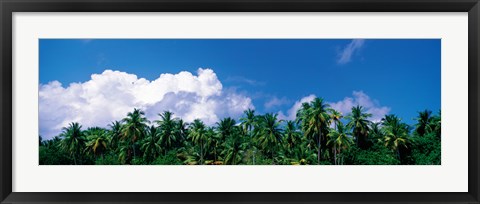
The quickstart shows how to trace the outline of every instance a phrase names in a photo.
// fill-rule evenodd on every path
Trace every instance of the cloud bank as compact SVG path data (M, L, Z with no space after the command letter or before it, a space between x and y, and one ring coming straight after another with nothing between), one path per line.
M372 99L366 94L362 91L353 91L353 97L346 97L342 100L335 102L327 102L330 106L332 108L340 112L345 116L351 112L351 108L358 105L363 106L366 112L372 114L372 118L369 118L371 121L376 122L380 121L385 115L389 113L391 109L386 106L381 106L377 101ZM285 113L279 110L278 115L279 119L288 120L295 120L297 111L301 108L301 105L305 102L310 102L314 100L317 96L313 95L306 96L295 102L293 106Z
M354 39L343 49L339 56L337 63L340 64L345 64L351 61L352 56L356 50L360 49L363 45L365 41L364 39Z
M237 93L233 90L223 89L222 85L213 70L199 68L196 75L185 71L175 74L161 74L157 79L150 81L125 72L106 70L100 74L93 74L90 80L82 83L73 83L64 88L60 82L54 81L40 85L39 96L39 107L40 133L46 140L61 133L61 128L67 126L71 122L78 122L85 127L97 126L105 127L114 120L120 120L135 108L139 108L143 110L150 121L158 120L158 114L166 110L173 111L176 117L180 117L189 122L197 118L201 119L207 124L213 124L223 117L239 117L247 108L254 108L250 97Z

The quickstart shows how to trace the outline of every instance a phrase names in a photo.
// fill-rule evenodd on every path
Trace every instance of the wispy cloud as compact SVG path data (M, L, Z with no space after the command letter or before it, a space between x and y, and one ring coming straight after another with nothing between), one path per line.
M274 96L264 104L265 108L267 109L271 109L275 107L281 106L289 103L289 100L285 97L279 98L275 96Z
M230 76L225 79L226 82L230 82L245 83L252 86L262 86L266 84L265 82L253 80L254 79L250 79L240 76Z
M99 53L97 56L97 66L105 66L107 64L108 60L105 54L103 53Z
M391 108L386 106L381 106L377 100L370 99L372 98L366 94L362 91L353 91L353 97L345 97L342 101L332 102L329 103L331 107L345 115L350 114L352 107L359 105L365 109L365 112L372 114L372 117L368 119L378 123L384 116L390 112Z
M363 39L354 39L342 50L337 61L338 64L345 64L351 61L352 55L359 49L364 45L365 40Z

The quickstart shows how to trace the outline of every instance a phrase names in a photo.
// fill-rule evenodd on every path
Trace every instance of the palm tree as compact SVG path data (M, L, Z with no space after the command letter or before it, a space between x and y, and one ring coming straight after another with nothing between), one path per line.
M352 112L346 117L350 120L347 125L347 128L352 130L353 134L356 139L357 146L363 149L367 148L366 147L366 139L368 135L370 122L368 118L372 116L372 114L362 112L364 111L364 110L362 106L356 105L358 106L352 107Z
M175 130L176 138L178 138L177 142L180 143L185 140L186 140L188 129L188 123L186 123L181 119L180 119L176 121L175 126Z
M343 115L338 111L334 109L329 109L329 110L331 114L330 116L332 121L333 121L334 125L334 129L338 129L336 127L340 121L343 117Z
M433 116L432 118L431 125L432 123L431 127L432 125L432 131L435 132L435 133L439 140L440 138L441 140L441 112L439 109L438 115Z
M214 158L214 161L218 161L219 152L221 152L221 147L224 142L225 141L221 140L222 136L220 134L213 132L215 131L211 128L210 127L207 131L208 138L207 139L207 145L209 148L211 152L209 153L213 154Z
M161 150L161 146L158 142L161 136L160 137L160 132L158 128L157 128L152 125L148 130L146 135L145 140L142 144L141 149L144 153L144 160L148 163L150 163L155 160L159 154Z
M408 136L409 128L407 124L401 122L401 119L396 116L392 114L391 115L387 115L382 119L382 123L384 127L385 136L384 137L385 146L390 148L392 151L396 152L397 156L400 161L401 158L399 147L403 147L407 148L407 144L409 140Z
M225 156L225 163L228 164L235 164L238 160L238 158L241 158L239 154L238 153L240 150L241 141L239 140L241 139L240 135L242 131L236 131L238 127L239 126L235 126L236 123L234 119L233 119L229 117L223 119L216 123L219 138L217 138L221 141L225 141L226 142L225 149L223 153Z
M216 123L217 127L217 129L222 139L228 138L228 137L234 133L235 125L235 120L229 117L225 118Z
M55 136L55 137L49 140L44 141L42 142L44 146L55 148L56 146L57 148L56 144L61 145L62 141L61 136Z
M246 135L250 135L255 125L256 121L255 110L249 109L244 111L245 117L240 118L241 124L243 128L245 136Z
M257 140L262 149L271 155L272 161L274 158L274 152L278 151L278 147L282 145L283 140L282 136L282 132L279 121L277 121L277 114L268 113L261 117L260 118L258 128L258 136Z
M237 126L232 126L231 132L227 137L225 141L225 147L223 152L221 153L225 156L224 161L225 159L225 164L230 164L234 165L241 161L242 157L241 154L243 151L243 147L241 134L242 130Z
M326 141L325 137L328 133L328 127L330 124L330 116L327 111L328 111L329 105L321 98L315 98L310 104L306 103L302 104L302 107L297 114L298 118L297 118L302 124L302 129L304 133L311 141L315 141L317 148L317 161L319 165L321 160L322 154L322 150L326 145Z
M133 157L136 157L135 146L136 141L143 138L145 131L147 127L146 123L148 123L148 121L145 116L144 118L145 113L144 112L140 110L135 108L133 112L128 112L127 117L122 120L125 124L122 129L122 140L127 141L127 145L132 147L127 149L127 162L130 163L132 158L131 155L132 150L133 152Z
M343 164L343 156L340 156L340 163L337 155L341 155L342 151L350 147L353 143L351 136L351 134L345 126L340 122L339 122L336 130L334 129L333 129L329 132L327 136L329 139L327 143L328 145L332 145L334 149L334 163L337 164Z
M418 118L414 119L417 120L416 129L415 131L417 132L419 136L423 136L424 134L432 131L433 130L432 127L433 126L432 122L432 112L428 110L426 110L419 112Z
M246 146L246 155L251 155L252 159L252 163L255 164L255 160L257 147L255 145L253 141L254 139L254 134L255 132L253 128L257 126L257 122L258 118L255 114L255 110L249 109L247 109L244 113L244 117L240 118L241 125L243 130L243 134L247 136L248 137L243 140L247 142Z
M300 128L304 135L304 139L306 139L307 143L312 144L314 145L312 146L316 146L317 144L314 137L315 137L308 124L308 118L311 117L311 109L310 103L302 103L301 108L297 111L296 116L296 123L300 125Z
M307 145L300 145L295 151L295 157L297 161L296 162L292 162L292 164L298 164L296 163L303 165L310 164L314 163L317 159L317 154L315 150L309 147L311 146Z
M132 163L131 162L131 146L129 145L129 141L124 140L120 140L119 143L118 150L117 148L118 154L118 159L121 163L126 164Z
M301 133L299 132L298 131L294 121L287 121L286 123L284 135L285 135L286 145L286 149L289 154L292 155L295 150L296 144L300 142L301 138Z
M71 122L68 127L66 127L62 128L62 134L61 132L60 136L62 139L60 145L61 149L64 151L68 152L73 159L76 166L77 162L77 157L79 157L81 153L81 151L85 144L85 138L83 133L81 129L82 127L79 123L75 122Z
M174 118L173 120L173 113L169 111L166 111L161 114L158 115L161 117L161 120L157 120L155 121L159 126L158 125L160 132L161 136L159 141L161 146L164 151L164 155L166 155L168 150L174 146L177 142L177 134L175 134L175 128L176 122Z
M205 145L207 141L206 127L204 123L199 119L195 119L190 125L190 135L189 135L192 141L199 146L200 150L200 164L203 164L204 156L205 152L204 154Z
M117 148L122 137L122 125L120 121L115 121L110 124L109 125L110 129L109 133L111 138L110 141L110 148L114 150Z
M369 132L369 136L368 137L372 139L374 143L379 142L383 142L384 136L384 134L381 127L381 123L379 122L378 122L371 123L371 124Z
M86 144L86 150L88 153L92 153L96 157L101 154L102 162L104 158L104 154L108 148L110 141L108 137L107 132L106 130L98 127L91 127L93 128L88 128L84 133L86 137L88 142Z

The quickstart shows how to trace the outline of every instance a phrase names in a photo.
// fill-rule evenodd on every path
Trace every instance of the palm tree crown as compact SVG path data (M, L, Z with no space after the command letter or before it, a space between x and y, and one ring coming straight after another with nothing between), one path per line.
M62 128L62 132L60 135L61 139L62 137L62 142L60 145L63 150L69 152L71 157L73 157L75 165L76 163L77 165L77 155L80 155L81 151L85 144L85 138L83 133L81 129L82 127L79 123L73 122L74 123L70 123L68 127L66 127Z
M199 146L200 152L200 164L203 164L204 157L205 153L205 151L204 151L207 140L206 127L204 123L199 119L195 119L190 125L190 137L193 142Z
M368 134L369 130L369 125L372 123L367 119L373 115L369 113L364 113L364 109L362 106L356 105L358 106L352 107L351 113L346 118L350 120L347 125L347 128L352 130L353 134L356 139L357 146L364 149L366 148L366 138Z
M328 113L329 108L329 104L325 103L322 98L315 98L312 102L308 103L303 103L302 108L298 111L297 115L297 119L301 122L302 129L309 141L315 141L317 148L317 161L319 165L322 157L322 149L324 149L326 145L326 141L325 137L328 133L328 128L331 122L330 117Z
M124 125L122 129L122 140L126 141L127 145L131 147L126 148L127 152L127 160L128 164L131 161L132 157L131 153L133 152L133 157L137 156L136 155L136 150L135 144L137 140L142 139L145 133L145 131L147 127L146 123L148 123L148 121L144 115L145 115L145 113L139 109L135 108L133 112L128 112L127 117L123 119Z
M342 124L344 123L339 122L337 126L337 129L332 129L327 135L329 139L327 143L328 145L332 145L334 149L333 148L334 154L334 164L343 164L343 156L339 159L336 155L341 154L342 150L344 150L350 147L353 143L351 136L351 133L347 131L349 130Z
M257 141L261 148L268 154L270 154L272 159L274 158L274 155L283 141L282 134L282 130L281 130L279 121L277 121L277 114L272 114L268 113L263 116L259 118L258 131L258 136Z
M433 131L433 123L432 125L433 120L432 116L432 112L428 110L425 110L421 112L420 111L418 116L416 119L418 123L416 125L416 130L415 130L418 134L419 136L423 136L425 133Z
M163 150L165 155L166 155L167 151L176 145L178 142L177 134L175 134L175 131L176 121L173 117L173 113L169 111L166 111L161 114L158 115L162 118L159 120L154 121L158 124L159 132L160 130L160 135L159 142Z
M385 146L389 147L391 149L396 152L399 159L401 158L400 152L399 149L400 147L404 147L406 148L409 141L408 135L409 131L409 126L406 124L401 122L401 119L396 116L392 114L393 115L387 115L382 119L382 123L384 127L385 136L384 137Z

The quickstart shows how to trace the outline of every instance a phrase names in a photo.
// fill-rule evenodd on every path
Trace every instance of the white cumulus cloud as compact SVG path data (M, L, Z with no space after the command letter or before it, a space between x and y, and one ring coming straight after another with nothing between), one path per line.
M354 39L342 50L340 54L337 62L340 64L345 64L351 61L352 56L356 50L357 50L362 47L365 41L364 39Z
M125 72L106 70L100 74L93 74L90 80L82 83L73 83L65 87L58 81L54 81L40 85L39 95L40 133L44 138L50 138L60 133L62 127L66 126L71 122L78 122L85 127L98 126L103 127L115 120L120 120L135 108L140 108L145 112L148 119L152 121L158 119L158 114L166 110L173 111L176 117L180 117L187 121L192 121L198 117L210 125L227 116L234 117L240 116L246 109L254 107L250 98L233 90L223 89L222 85L213 70L198 68L197 75L184 71L176 74L162 73L157 79L150 81Z

